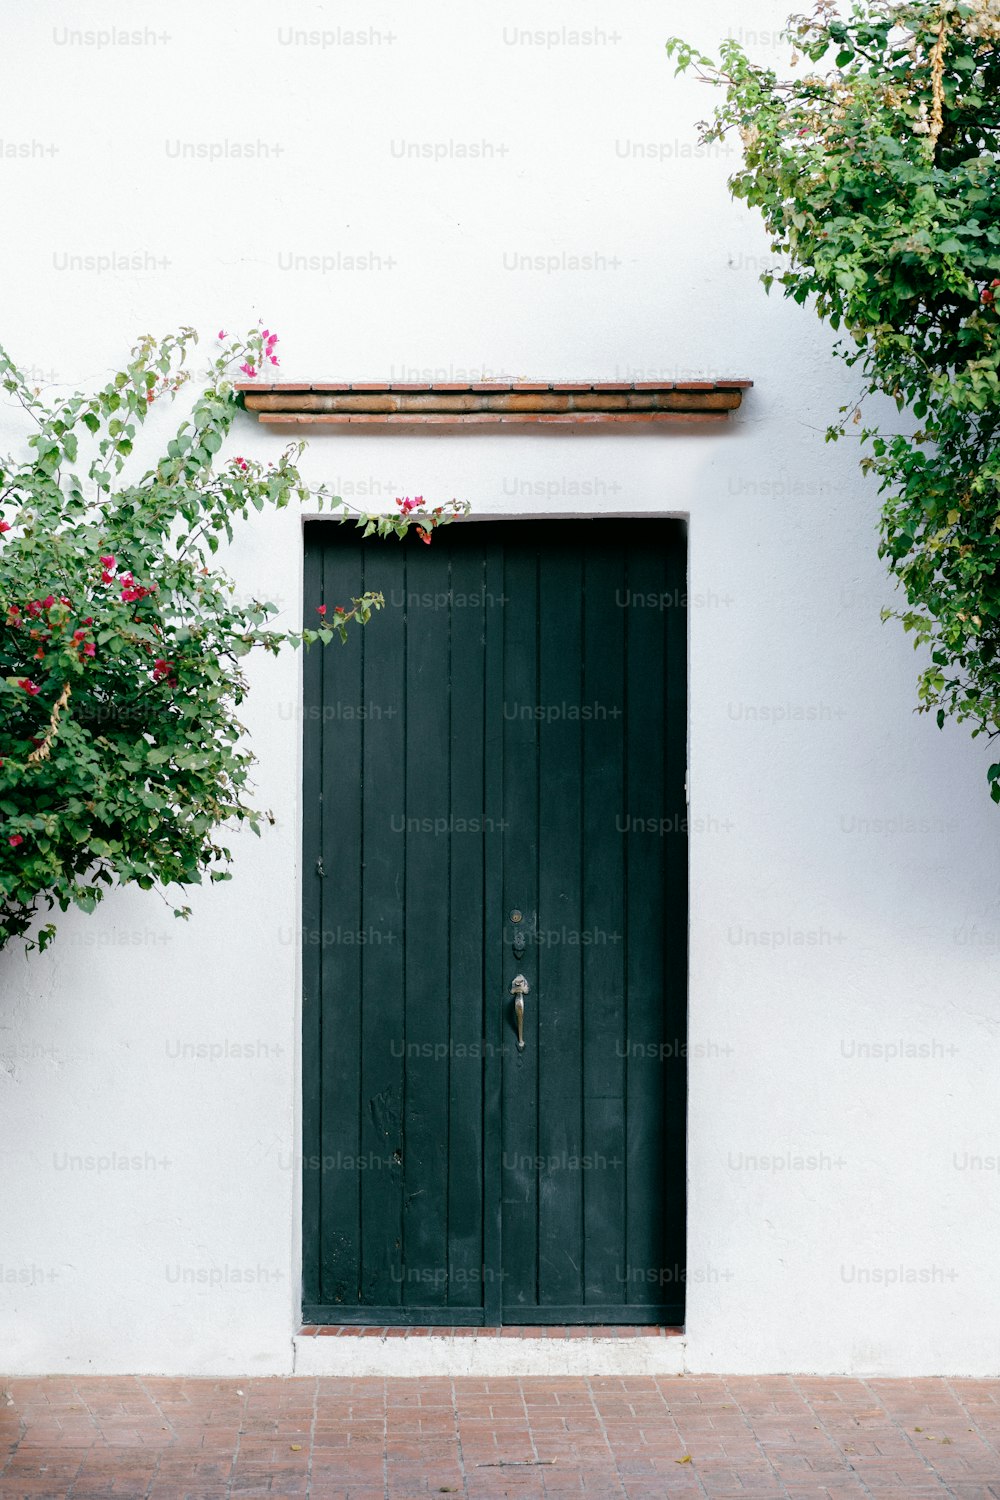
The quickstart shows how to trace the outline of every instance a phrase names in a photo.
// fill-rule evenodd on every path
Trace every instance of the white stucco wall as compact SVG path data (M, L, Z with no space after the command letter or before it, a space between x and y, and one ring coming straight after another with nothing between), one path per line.
M1000 1374L1000 1152L993 1127L1000 1050L998 814L986 795L986 750L913 714L916 660L898 628L878 620L889 593L874 549L878 498L856 473L854 444L824 445L822 431L854 389L810 314L765 296L755 277L769 254L758 224L724 189L735 158L697 149L692 123L711 107L707 89L674 79L662 43L675 30L705 44L740 28L767 54L788 0L580 3L478 7L467 3L171 4L145 25L135 7L34 2L11 13L3 100L3 340L41 382L101 380L138 333L194 323L205 337L264 318L281 336L283 378L671 378L750 374L757 386L728 428L691 435L316 436L306 468L350 495L464 497L489 514L669 513L690 515L691 1059L688 1368L695 1370ZM191 923L177 924L154 895L117 893L96 917L67 916L48 956L0 955L0 1367L12 1372L288 1372L298 1311L298 973L299 659L255 663L247 719L260 757L259 798L278 818L263 840L242 839L233 883L195 895ZM300 610L300 518L286 513L245 526L226 561L240 585ZM510 270L516 256L599 256L596 270ZM246 418L232 450L267 457L285 441ZM375 269L286 270L291 257L374 256ZM253 1057L178 1055L246 1044ZM112 29L138 32L140 44L97 42ZM256 142L257 159L232 160L232 142ZM862 1058L868 1043L918 1054ZM134 269L104 270L105 256L135 257ZM17 424L0 408L4 442Z

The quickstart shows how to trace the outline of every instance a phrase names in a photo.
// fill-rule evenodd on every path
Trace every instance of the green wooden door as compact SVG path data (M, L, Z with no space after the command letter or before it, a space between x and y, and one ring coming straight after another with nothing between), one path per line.
M377 588L388 606L345 646L312 651L305 660L304 967L304 1318L310 1322L386 1324L673 1323L683 1322L686 1044L685 575L683 527L673 521L459 523L436 534L433 544L363 542L336 525L311 523L306 532L306 616ZM512 982L526 982L520 1048Z

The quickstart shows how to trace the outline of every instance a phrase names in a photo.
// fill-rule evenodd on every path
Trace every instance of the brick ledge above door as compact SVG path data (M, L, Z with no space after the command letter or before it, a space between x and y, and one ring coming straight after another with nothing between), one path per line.
M236 384L247 408L268 425L302 424L360 428L481 427L544 425L650 429L665 425L724 422L730 412L738 409L752 380L737 378L700 381L644 382L575 382L513 381L470 383L355 382L321 383L247 381Z
M435 1376L452 1377L461 1375L494 1378L525 1376L637 1376L682 1374L685 1369L686 1340L681 1330L631 1328L608 1330L593 1328L515 1330L473 1328L420 1330L342 1327L335 1338L304 1331L293 1339L294 1374L347 1377Z

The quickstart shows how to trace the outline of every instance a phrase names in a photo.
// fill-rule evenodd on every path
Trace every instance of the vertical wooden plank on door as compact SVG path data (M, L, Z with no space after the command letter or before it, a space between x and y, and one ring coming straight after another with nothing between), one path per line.
M600 706L582 702L582 561L588 526L574 526L575 537L567 537L562 526L545 525L540 559L538 623L540 665L537 704L539 803L539 857L537 980L529 1000L538 1022L531 1035L538 1052L539 1133L538 1138L538 1302L558 1310L583 1303L583 1184L590 1171L583 1163L582 990L581 958L582 914L581 778L583 747Z
M365 589L383 593L385 606L364 629L364 699L362 704L363 872L362 924L360 929L362 1048L360 1096L361 1303L373 1308L399 1305L402 1297L402 1240L404 1047L403 956L405 874L401 857L405 811L405 621L403 548L391 543L363 544ZM331 763L332 776L339 775L339 765Z
M586 550L584 586L584 701L605 707L608 714L596 718L584 735L583 790L583 983L583 1078L585 1121L584 1155L592 1165L584 1180L583 1254L585 1269L584 1303L609 1305L625 1301L625 1142L624 1089L626 1036L625 991L624 747L625 743L625 556L619 523L599 523L602 545Z
M436 535L433 546L449 552L452 629L449 710L451 854L450 885L450 980L448 1159L448 1302L456 1307L480 1307L483 1300L483 1122L484 980L484 846L486 835L484 744L485 563L483 541L474 526L456 526Z
M486 818L484 841L484 959L483 972L485 1056L483 1070L483 1314L486 1325L495 1326L501 1322L505 1274L502 1260L503 1172L502 1100L505 1048L511 1044L505 988L515 970L506 966L510 950L502 940L507 925L504 904L504 799L503 764L505 725L503 710L505 621L511 605L507 590L504 553L496 527L484 527L484 807Z
M405 539L408 621L406 675L407 750L405 771L406 823L398 854L406 869L405 1031L406 1043L406 1088L403 1138L403 1305L447 1306L448 1166L450 958L449 863L451 838L449 741L451 612L448 604L450 560L447 547L424 547L413 533Z
M503 1072L501 1129L502 1153L502 1301L507 1310L537 1305L538 1121L538 947L536 939L538 915L538 838L537 677L538 549L534 522L504 541L503 734L503 865L504 965L502 981L503 1025ZM519 969L532 986L525 1009L525 1050L516 1051L510 984ZM513 925L508 918L513 909L521 910L527 941L524 957L515 961L512 954Z
M664 743L664 820L673 831L666 850L664 897L665 967L664 975L665 1013L664 1099L663 1252L668 1267L686 1270L686 1160L688 1013L688 828L686 783L687 769L687 548L683 525L679 522L670 525L666 553L667 597L672 601L666 636L666 717ZM683 1322L686 1280L676 1277L660 1300L674 1304L668 1316L678 1323Z
M320 1130L322 1115L321 1024L322 975L322 880L321 873L323 794L322 781L323 753L322 715L323 697L322 647L314 646L303 655L303 818L302 837L303 906L301 930L302 946L302 1074L303 1108L302 1146L303 1244L303 1302L317 1303L322 1299L319 1279L321 1175L317 1162L321 1154ZM323 561L319 528L310 524L305 533L304 590L304 624L311 628L316 620L315 606L323 602Z
M353 628L345 645L334 642L322 652L324 710L335 716L338 775L324 775L324 812L321 853L324 887L321 939L323 950L322 1050L323 1108L320 1150L322 1210L321 1302L354 1305L359 1301L361 1221L360 1182L355 1162L360 1153L359 1086L361 1071L360 946L331 940L340 932L360 930L362 863L361 826L361 721L349 714L362 700L362 632ZM363 584L359 549L332 541L324 547L324 598L329 609L360 594Z
M670 917L665 910L665 862L668 834L662 831L664 796L664 739L666 732L665 650L667 573L662 528L629 527L627 569L627 788L626 792L627 970L626 1167L626 1291L629 1304L654 1304L661 1301L660 1277L672 1270L664 1264L663 1152L664 1088L660 1049L664 1042L664 956Z

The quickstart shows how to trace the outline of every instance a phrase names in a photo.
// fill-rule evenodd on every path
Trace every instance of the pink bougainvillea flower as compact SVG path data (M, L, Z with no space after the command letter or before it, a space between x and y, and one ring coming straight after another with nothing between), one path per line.
M430 531L427 530L420 526L417 526L417 533L423 543L430 544L432 539Z
M316 607L316 612L321 616L325 616L327 611L327 606L324 604Z
M40 691L40 687L30 679L29 678L19 679L17 685L31 696L37 695Z
M101 555L100 562L105 569L113 569L116 564L116 559L114 555L110 554L106 555Z
M344 615L346 612L345 607L341 606L336 606L334 612L339 615Z
M48 610L52 608L56 602L55 597L50 593L43 601L41 601L43 609Z
M41 601L30 601L27 607L27 614L32 617L36 617L42 613L43 607Z
M232 464L242 472L247 472L248 468L247 460L241 456L237 456L232 459Z
M19 834L15 834L8 838L8 842L11 847L17 847L24 842L23 836Z
M227 331L221 328L218 332L217 337L221 340L227 337Z
M256 378L258 372L250 362L245 362L239 366L240 371L245 374L248 378Z
M96 647L94 643L89 643L83 647L83 655L90 657L94 657L96 652Z
M119 576L118 580L121 585L121 598L123 602L131 603L139 601L147 596L153 589L144 586L136 582L130 571Z
M3 534L11 529L11 523L4 521L0 521L0 534Z

